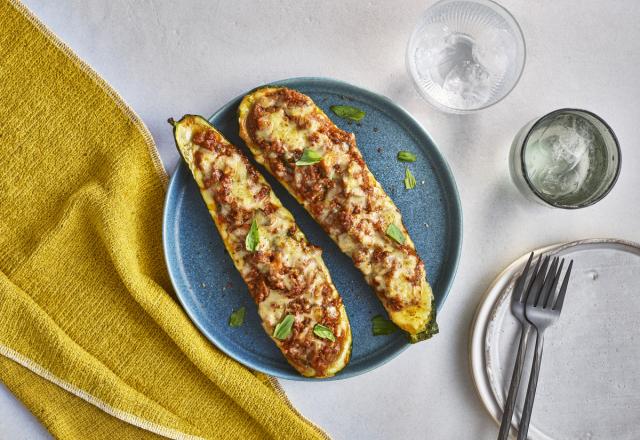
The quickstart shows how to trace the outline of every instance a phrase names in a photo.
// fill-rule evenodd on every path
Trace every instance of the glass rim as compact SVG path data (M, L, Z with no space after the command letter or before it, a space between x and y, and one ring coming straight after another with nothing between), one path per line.
M493 0L440 0L430 6L422 13L421 18L425 17L429 10L441 4L455 2L455 1L462 2L482 4L489 7L493 7L498 10L504 13L507 17L514 25L515 32L522 44L522 61L517 76L512 85L501 97L494 101L479 107L468 109L464 109L448 106L439 102L426 93L419 87L417 75L412 67L410 59L410 50L417 32L420 28L420 22L416 25L411 33L407 46L405 54L405 60L414 86L423 99L438 109L455 114L468 114L488 108L504 100L515 88L519 84L524 72L527 60L527 46L521 26L513 14L507 9Z
M584 109L574 108L561 108L548 113L542 116L535 121L528 130L522 141L522 147L520 150L520 162L523 179L528 187L539 200L552 207L564 209L577 209L590 206L598 202L608 195L616 183L620 174L622 157L620 145L618 139L610 125L602 118L593 112ZM533 132L539 125L543 121L558 114L569 112L583 113L592 117L599 121L604 127L612 138L618 157L615 173L606 188L596 197L585 202L573 205L562 204L548 199L539 191L536 188L530 180L527 174L524 156L528 141Z

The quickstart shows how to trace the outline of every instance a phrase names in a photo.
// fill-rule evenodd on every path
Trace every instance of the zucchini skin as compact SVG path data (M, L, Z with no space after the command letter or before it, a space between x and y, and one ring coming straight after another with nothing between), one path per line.
M333 376L346 366L350 357L352 341L348 315L321 257L321 250L309 243L297 226L290 212L284 208L263 177L248 161L241 151L227 141L221 133L200 116L187 114L177 122L170 119L178 151L189 167L226 248L235 266L247 284L259 311L265 331L282 352L289 363L303 376L320 378ZM288 314L295 315L295 322L290 335L281 341L273 336L276 325ZM248 251L245 239L252 221L256 221L261 233L256 251ZM335 342L314 336L313 328L317 324L328 326L334 331ZM283 267L294 274L288 276ZM196 139L203 139L199 145Z
M353 259L355 264L363 273L386 309L391 320L409 335L409 339L412 343L427 339L437 333L435 321L435 301L421 261L403 224L398 210L368 169L355 143L355 136L338 129L325 113L306 95L288 88L267 86L255 90L245 96L238 108L240 135L249 148L257 162L264 166L296 199L325 230L342 250ZM310 196L304 193L301 181L307 181L306 177L301 178L296 174L306 172L299 169L295 163L306 148L322 150L323 156L321 163L311 166L320 168L318 174L328 175L330 180L337 181L344 175L350 175L352 163L358 163L362 173L362 181L368 181L378 199L383 201L386 207L383 224L394 223L406 237L406 242L401 247L408 253L413 253L417 258L415 271L420 273L418 284L404 297L409 298L399 306L396 299L402 291L410 291L409 287L402 284L380 288L379 278L384 270L379 267L372 269L368 263L360 261L359 253L372 251L363 246L357 251L345 243L344 237L352 235L352 231L344 233L334 226L321 211L317 210ZM329 166L323 166L322 162L336 163L336 157L344 159L348 156L340 172L332 178ZM291 96L291 106L286 101L280 108L280 99L273 96L282 95ZM319 132L323 137L327 132L332 141L317 142ZM396 243L382 243L381 248L395 252L391 247ZM340 214L349 214L343 206L337 209ZM273 113L279 115L263 118L265 113ZM325 202L335 196L324 195ZM284 163L284 167L280 166L277 161ZM275 145L275 149L270 150L271 145Z

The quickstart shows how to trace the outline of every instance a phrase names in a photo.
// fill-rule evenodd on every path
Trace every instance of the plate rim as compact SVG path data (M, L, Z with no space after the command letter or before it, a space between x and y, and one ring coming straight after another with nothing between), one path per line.
M428 131L405 109L385 96L346 82L326 77L294 77L266 83L253 88L231 99L207 118L210 122L223 112L227 111L248 93L267 86L284 86L294 83L305 82L339 87L352 90L374 102L378 102L391 109L403 119L396 122L405 126L411 135L416 132L425 137L434 148L429 148L434 169L439 171L440 183L449 201L448 207L452 240L448 245L448 258L445 262L445 277L439 280L443 297L436 299L436 308L439 315L450 292L458 270L462 247L463 229L462 206L455 178L447 161ZM169 243L170 230L173 223L169 223L170 218L175 212L169 210L170 200L176 196L177 177L186 166L180 158L169 179L163 207L162 232L163 255L171 283L182 308L195 326L215 347L239 363L256 371L283 379L315 382L347 379L366 373L383 365L395 358L410 346L408 342L387 354L384 358L378 360L357 370L338 374L332 377L319 379L304 377L293 371L289 372L256 363L227 349L223 344L219 344L217 338L202 325L186 304L181 291L177 286L175 269L170 260L169 251Z
M484 408L493 420L500 426L502 414L502 409L493 391L491 380L487 375L486 352L485 346L487 327L491 320L494 308L501 296L500 294L528 259L530 251L514 260L494 278L482 295L476 308L469 330L468 346L469 370L474 385L474 389ZM640 244L633 241L614 238L590 238L552 244L532 250L537 254L548 252L558 252L575 247L607 244L627 246L635 249L640 253ZM530 434L534 440L549 440L548 436L541 434L531 425ZM517 432L516 418L512 419L511 434Z

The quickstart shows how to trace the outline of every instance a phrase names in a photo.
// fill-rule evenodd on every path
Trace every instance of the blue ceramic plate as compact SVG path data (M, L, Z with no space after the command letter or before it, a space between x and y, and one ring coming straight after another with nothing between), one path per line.
M296 78L272 83L296 89L310 96L340 128L355 133L358 145L370 169L402 212L404 222L422 257L440 310L452 283L459 259L462 236L461 208L454 179L447 164L429 135L408 113L386 98L346 83L324 78ZM175 290L184 308L198 328L221 350L241 363L255 370L286 379L305 380L287 362L261 327L256 308L243 281L235 269L186 165L180 163L170 181L164 212L163 237L166 261ZM371 331L371 318L379 314L386 316L385 311L349 258L345 256L297 202L262 167L258 166L282 202L292 213L309 240L323 249L323 258L344 301L353 332L353 349L350 363L335 379L347 378L370 370L390 360L409 346L406 335L400 332L387 336L373 337ZM241 96L222 107L209 120L229 141L243 149L252 158L238 135L237 109ZM337 118L328 107L338 104L352 105L364 110L367 116L358 124ZM237 328L228 327L229 313L244 305L247 310L244 326ZM419 184L410 192L404 188L405 165L411 169ZM396 157L399 150L407 150L417 154L417 162L407 164L398 162Z

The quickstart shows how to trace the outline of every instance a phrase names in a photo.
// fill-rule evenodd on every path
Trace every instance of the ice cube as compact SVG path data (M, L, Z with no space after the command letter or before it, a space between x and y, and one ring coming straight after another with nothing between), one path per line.
M556 148L554 150L554 158L558 164L561 164L567 170L572 170L579 164L588 150L588 145L584 138L575 132L569 131L565 131L559 136Z
M575 120L574 123L575 130L579 136L583 138L587 144L591 145L596 141L595 136L595 127L587 120L582 118L574 117Z
M443 53L448 47L447 38L452 34L447 25L440 23L431 23L424 26L421 30L421 36L416 48L415 56L417 73L423 78L427 78L433 80L437 79L438 72L437 68L443 57Z
M492 76L499 78L503 77L508 69L509 65L509 60L515 58L516 47L513 39L509 33L503 29L489 27L475 37L473 46L472 55L476 62L482 65L487 72Z
M451 71L447 74L443 84L443 90L449 94L450 105L459 106L466 108L474 107L485 103L489 98L491 93L490 88L489 74L481 65L469 60L465 60L455 65Z
M588 169L580 166L571 170L558 174L554 170L549 168L542 171L537 180L536 185L542 192L555 198L561 197L578 191L584 182L586 177L586 172L582 171Z
M528 162L531 167L530 176L535 185L544 193L556 197L561 197L579 191L588 177L592 153L595 148L595 136L591 124L572 115L565 115L560 117L544 130L540 138L532 144L532 153Z

